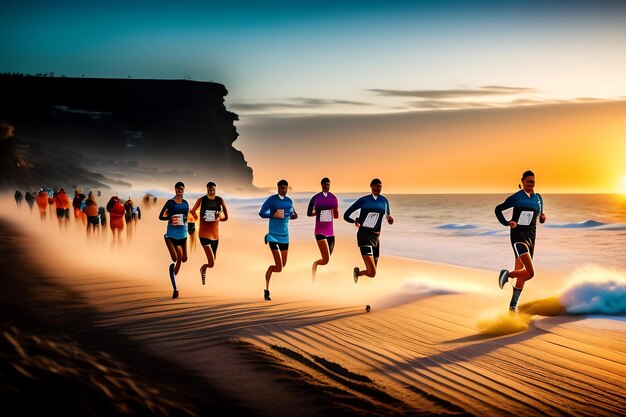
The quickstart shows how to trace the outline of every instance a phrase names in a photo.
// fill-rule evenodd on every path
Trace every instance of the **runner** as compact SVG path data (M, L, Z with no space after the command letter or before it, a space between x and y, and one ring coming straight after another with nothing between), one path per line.
M32 209L35 201L35 197L33 196L34 192L33 193L29 192L26 192L25 195L25 200L27 203L32 214Z
M21 206L21 204L23 199L23 195L21 191L17 190L16 189L14 196L18 210Z
M120 243L121 239L121 233L124 228L124 212L125 214L124 206L120 201L118 196L112 196L106 206L107 210L110 214L110 218L109 225L113 235L113 243Z
M266 286L264 290L264 299L271 302L269 287L269 283L273 272L279 273L286 266L288 253L289 239L288 223L290 219L296 220L298 216L293 206L292 200L286 196L288 189L288 182L284 179L277 182L278 193L269 197L263 204L259 213L260 217L269 219L269 233L265 235L265 243L269 245L275 264L269 266L265 274Z
M499 275L499 285L501 289L510 278L516 278L509 309L512 313L516 311L518 302L526 281L532 279L535 272L533 262L537 218L542 225L547 219L543 211L543 201L541 195L534 193L535 177L533 171L525 171L522 176L521 190L510 196L501 204L495 207L495 215L501 224L510 228L510 239L515 256L515 266L513 271L502 270ZM513 207L513 212L511 220L507 221L502 212Z
M136 206L130 196L129 196L128 200L124 203L124 209L125 211L124 216L126 224L127 230L127 236L131 236L133 232L137 227L137 223L141 218L141 211L139 207L140 206Z
M207 259L207 263L202 265L200 269L202 284L205 285L207 268L213 268L215 262L217 250L219 242L219 223L228 220L228 211L225 203L223 199L216 195L216 184L213 182L207 182L207 194L197 200L190 212L195 220L200 220L199 235L201 244L205 252ZM200 218L197 214L198 209L200 209Z
M83 215L82 208L84 207L83 203L87 195L81 192L80 188L75 188L75 196L72 202L75 218L77 220L81 220L84 224L86 220Z
M390 214L390 210L388 200L380 194L382 187L382 182L376 178L371 181L370 185L372 193L360 198L348 208L344 214L344 220L350 223L354 223L358 228L357 237L357 242L367 270L361 270L356 266L353 271L353 279L356 284L361 275L366 275L373 278L376 274L380 248L379 239L382 223L383 215L389 224L393 224L394 220ZM360 208L360 213L354 220L350 216Z
M85 205L82 211L86 219L86 233L88 237L93 233L94 234L100 231L100 220L98 215L99 209L94 196L91 191L85 200Z
M42 221L45 220L49 204L51 204L49 200L49 193L42 188L41 187L35 198L35 200L39 209L40 218Z
M318 265L327 265L334 248L335 240L333 225L333 219L339 218L338 202L337 198L330 191L330 180L324 177L321 181L322 191L312 197L309 203L307 211L307 216L316 218L314 233L322 258L314 262L312 266L312 280L315 281L316 274Z
M71 204L70 200L63 188L60 188L53 196L51 199L49 199L50 204L54 204L56 209L56 213L59 223L59 227L66 226L69 222L69 211Z
M187 201L183 197L185 186L182 182L175 183L175 197L167 201L163 207L159 215L159 219L168 222L167 226L167 230L164 236L165 242L172 261L169 267L169 275L173 289L172 299L179 298L179 292L176 285L176 276L180 269L181 263L187 262L187 254L186 241L188 236L187 225L187 218L189 210L189 206Z

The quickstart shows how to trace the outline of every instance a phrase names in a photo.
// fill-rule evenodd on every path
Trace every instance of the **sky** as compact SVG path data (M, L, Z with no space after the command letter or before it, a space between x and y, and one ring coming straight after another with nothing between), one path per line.
M449 1L427 2L401 1L327 1L303 2L271 1L205 2L179 1L41 2L24 0L3 2L0 50L0 72L47 73L70 76L129 78L188 79L219 82L227 87L226 107L239 115L237 148L243 152L254 173L255 186L272 187L279 178L287 178L295 190L317 190L320 177L330 176L336 191L364 190L373 176L382 178L385 192L506 192L517 186L520 174L528 168L537 171L537 187L547 192L626 192L626 53L626 1Z

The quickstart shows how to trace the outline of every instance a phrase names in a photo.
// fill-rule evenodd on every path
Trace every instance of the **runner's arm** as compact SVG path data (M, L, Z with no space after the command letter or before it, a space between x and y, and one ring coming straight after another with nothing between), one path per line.
M170 219L169 213L168 215L167 212L170 206L170 201L172 200L168 200L163 207L159 215L159 220L165 221L169 221Z
M513 202L511 197L509 197L502 203L497 206L496 207L494 211L497 218L500 223L504 226L510 226L509 221L505 219L505 218L502 212L512 207L513 207Z
M222 211L224 215L223 218L220 219L220 221L227 221L229 217L228 215L228 211L227 207L225 203L222 198Z
M273 213L270 213L271 203L271 201L269 197L263 204L259 212L259 216L263 218L271 218L271 217Z

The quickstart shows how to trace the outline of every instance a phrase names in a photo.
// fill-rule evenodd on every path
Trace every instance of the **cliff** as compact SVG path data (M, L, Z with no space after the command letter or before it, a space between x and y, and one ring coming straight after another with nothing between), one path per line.
M83 165L89 160L88 170L100 168L100 174L133 183L132 172L102 172L102 167L111 166L106 161L140 167L142 172L150 171L175 173L169 181L176 179L199 186L213 179L221 188L247 190L252 189L252 170L247 164L242 153L232 146L238 135L234 123L239 117L225 108L224 101L227 91L222 84L181 80L102 79L84 78L61 78L12 75L0 75L0 121L4 120L14 127L16 137L30 142L29 149L37 148L37 144L56 147L69 153L84 155ZM61 153L57 164L65 164ZM31 151L31 157L39 157Z

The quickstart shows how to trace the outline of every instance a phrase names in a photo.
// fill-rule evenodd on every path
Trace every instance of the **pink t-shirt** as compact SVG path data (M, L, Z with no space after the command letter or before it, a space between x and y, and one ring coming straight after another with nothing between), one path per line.
M308 209L309 213L315 210L316 214L316 218L314 234L320 234L326 236L334 236L333 223L333 209L338 209L338 199L330 192L325 195L322 191L312 197Z

